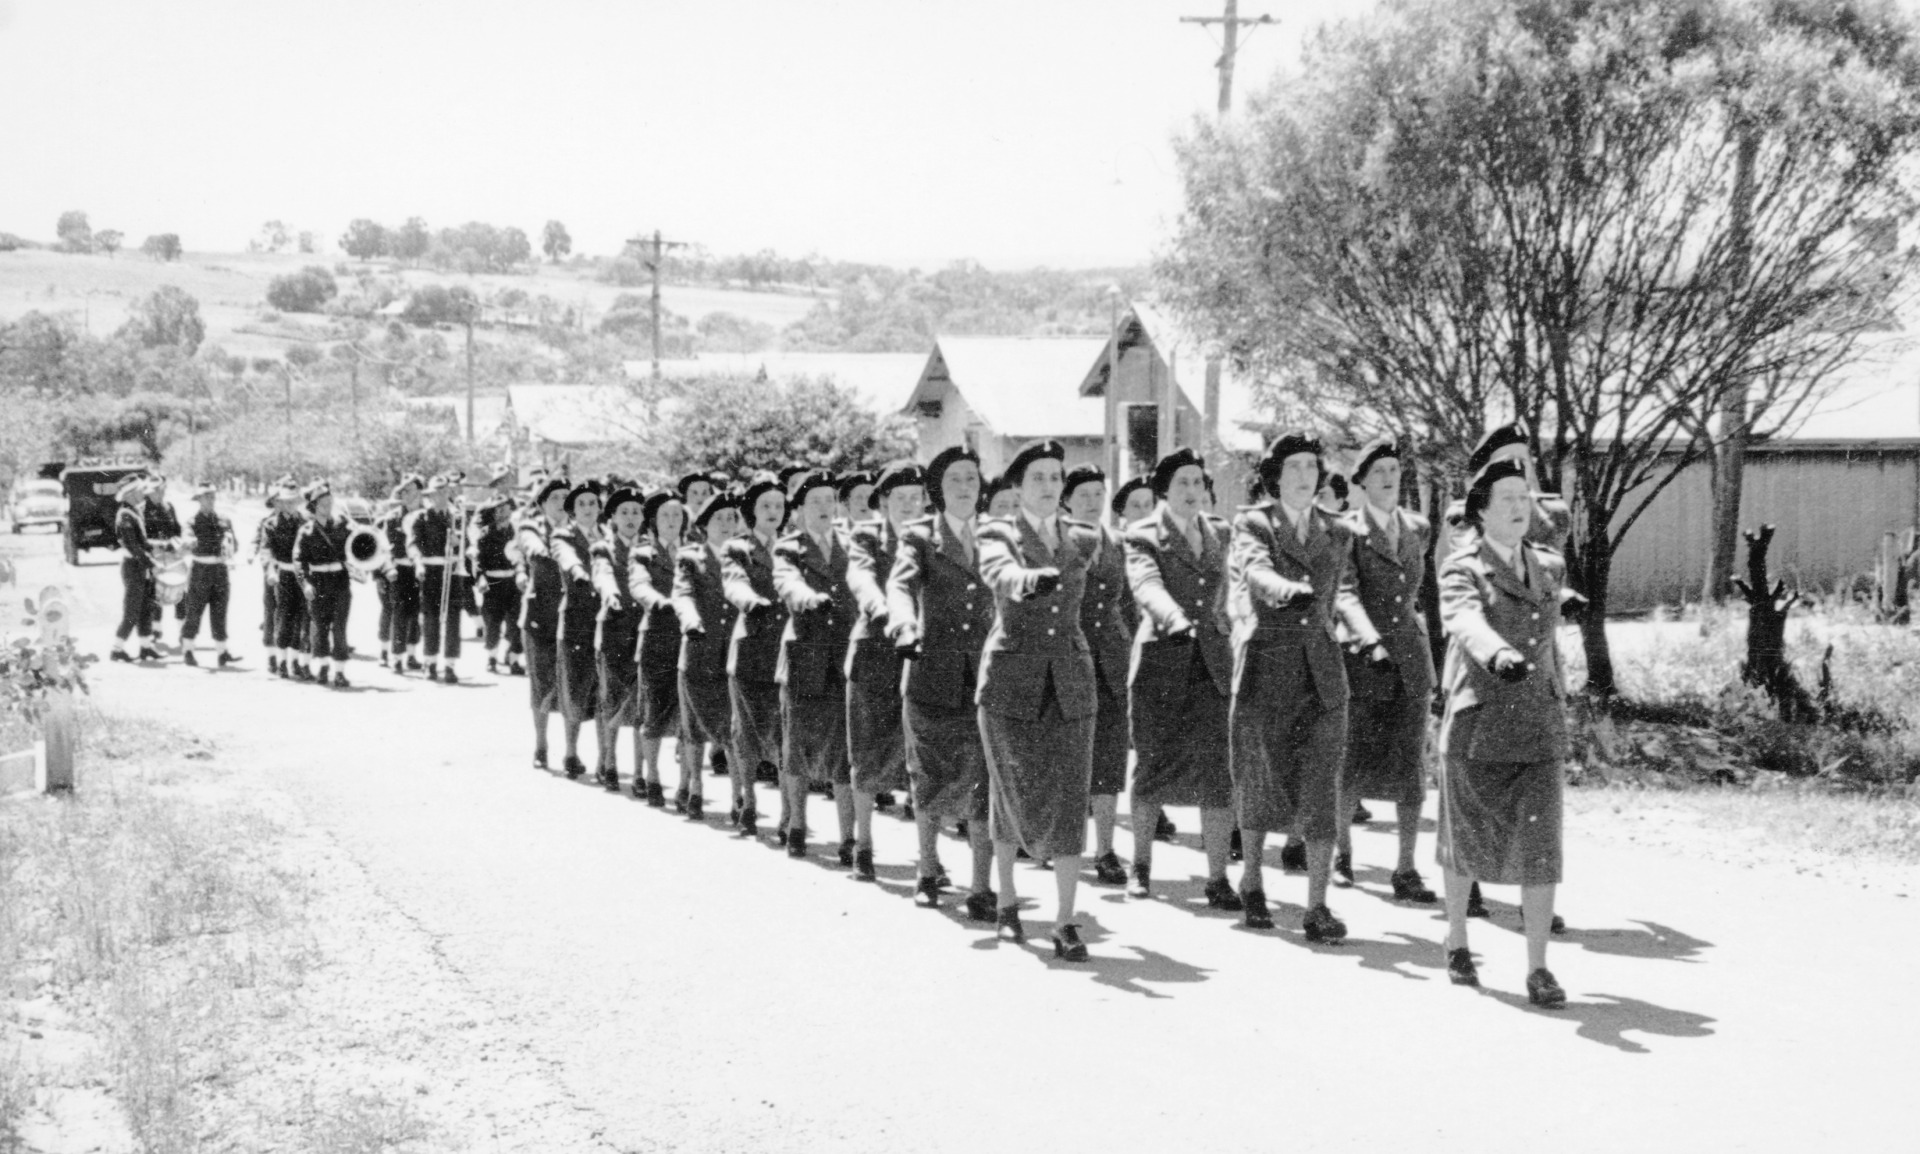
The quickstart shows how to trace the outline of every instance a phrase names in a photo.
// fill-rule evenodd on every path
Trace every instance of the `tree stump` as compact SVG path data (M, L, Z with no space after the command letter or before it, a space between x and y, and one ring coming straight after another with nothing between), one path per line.
M1771 524L1742 533L1748 545L1747 576L1732 583L1748 604L1747 657L1741 668L1742 680L1765 691L1775 705L1783 722L1796 723L1816 721L1819 713L1806 689L1800 684L1785 654L1784 632L1791 607L1803 600L1798 592L1787 592L1782 580L1768 581L1767 554L1776 530Z

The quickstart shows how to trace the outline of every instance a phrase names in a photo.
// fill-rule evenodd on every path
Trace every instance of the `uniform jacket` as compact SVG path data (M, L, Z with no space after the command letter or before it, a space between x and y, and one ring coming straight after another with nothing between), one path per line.
M404 525L407 553L418 564L424 559L444 558L448 566L456 567L456 576L464 568L465 558L459 554L458 534L453 514L447 511L423 507L405 517ZM420 575L422 581L430 580L430 575L423 571ZM422 566L439 571L440 565Z
M490 523L483 527L475 527L469 554L474 575L492 581L513 580L515 567L508 554L508 546L515 538L515 527Z
M520 625L537 631L551 633L557 629L564 596L565 579L553 551L554 528L542 517L532 517L519 524L516 531L522 574L519 578L523 591Z
M170 503L162 501L149 501L142 502L141 511L142 521L150 540L170 541L182 535L182 527L177 512Z
M725 674L730 643L738 611L725 595L722 563L705 543L684 545L675 557L675 574L672 586L672 603L683 634L678 668L690 676L718 679ZM701 630L699 637L687 631Z
M1101 544L1099 527L1057 515L1058 548L1052 550L1023 515L984 522L978 534L981 574L995 598L995 617L982 656L977 703L989 713L1030 720L1040 715L1050 680L1062 715L1069 720L1089 716L1098 708L1094 659L1079 623L1088 572ZM1043 596L1032 592L1041 570L1052 568L1059 572L1059 586Z
M1398 527L1398 548L1394 550L1364 508L1349 513L1345 518L1354 534L1354 567L1357 591L1368 619L1377 630L1394 663L1394 669L1380 672L1367 663L1363 654L1349 654L1347 665L1352 694L1355 698L1392 699L1402 691L1413 698L1430 696L1435 680L1426 618L1420 607L1420 593L1424 578L1431 527L1426 518L1400 507L1391 514Z
M610 655L631 660L637 655L638 632L644 612L633 591L635 568L632 563L633 550L613 532L606 532L591 548L591 562L594 584L599 592L600 608L596 648L616 650Z
M889 619L887 588L900 546L900 536L888 521L882 519L857 523L849 529L847 582L852 592L858 613L850 637L845 670L848 681L861 684L888 683L898 686L903 664L885 629Z
M391 567L412 569L414 564L407 551L406 510L396 507L379 516L374 523L375 529L383 535L387 543Z
M1233 682L1231 629L1220 628L1227 622L1228 564L1232 534L1225 520L1204 511L1198 513L1204 552L1196 557L1167 505L1161 504L1152 515L1131 525L1124 536L1128 579L1139 614L1131 655L1130 682L1142 676L1187 678L1190 642L1169 643L1171 636L1191 626L1208 674L1221 694L1230 694Z
M296 536L293 552L294 563L301 580L311 582L319 581L348 580L346 568L346 545L353 526L342 517L324 521L308 518ZM335 565L338 569L324 569ZM317 572L316 566L324 570Z
M561 632L563 636L578 639L592 637L597 625L602 601L592 579L592 552L594 544L580 525L570 524L552 535L551 546L553 557L562 574Z
M1324 709L1344 708L1349 693L1344 662L1336 635L1336 620L1342 621L1359 644L1369 648L1379 639L1357 596L1352 569L1353 533L1346 521L1315 506L1308 508L1308 539L1301 543L1281 506L1273 500L1243 509L1235 519L1229 564L1231 595L1239 594L1250 613L1236 628L1234 685L1239 692L1251 650L1266 656L1297 654L1298 661L1279 663L1288 678L1300 669L1307 684L1280 688L1283 697L1310 689ZM1310 591L1314 599L1306 608L1287 607L1288 600Z
M777 676L781 644L788 618L787 609L774 585L772 549L755 534L749 533L726 542L722 565L723 586L727 599L739 612L734 622L727 664L728 675L749 682L774 682Z
M1131 605L1125 553L1120 537L1104 525L1095 527L1099 539L1095 555L1088 568L1079 616L1082 633L1094 658L1097 688L1108 697L1124 697L1127 687L1132 635L1128 611Z
M228 543L235 539L233 527L230 520L216 512L212 513L196 511L189 525L192 539L190 549L193 556L208 558L220 558Z
M1440 734L1440 749L1453 755L1488 761L1558 761L1568 752L1563 677L1557 639L1566 563L1557 552L1524 541L1515 557L1528 568L1525 581L1484 542L1478 541L1448 558L1440 568L1439 605L1449 642L1442 682L1446 702ZM1527 678L1508 683L1491 673L1490 662L1501 649L1512 649L1533 666Z
M293 564L295 543L307 520L305 516L293 512L277 511L262 521L261 532L262 544L278 569L284 571Z
M902 678L902 695L928 707L948 710L971 709L975 703L982 651L994 618L994 600L981 575L977 546L979 529L975 530L976 552L971 561L943 512L909 522L902 530L898 550L886 587L890 629L909 623L916 626L922 655L907 662Z
M118 542L128 559L150 568L154 561L144 519L140 512L129 505L123 503L116 512L115 528Z
M640 628L640 648L671 647L676 654L680 641L680 626L672 600L675 562L674 552L662 546L651 536L643 535L631 554L629 570L629 591L644 614Z
M791 533L777 541L773 550L773 583L789 614L782 642L776 678L798 696L815 697L840 690L839 680L831 675L844 669L850 637L858 611L848 578L849 554L838 532L829 532L829 549L824 553L812 536L803 531ZM805 608L815 595L825 593L828 603L817 609Z

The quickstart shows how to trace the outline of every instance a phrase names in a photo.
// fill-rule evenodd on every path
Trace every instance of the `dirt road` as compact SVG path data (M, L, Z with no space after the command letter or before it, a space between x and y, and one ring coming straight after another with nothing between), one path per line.
M876 820L881 884L858 885L822 851L802 865L726 829L723 782L708 781L715 816L699 824L530 769L524 681L476 676L454 688L398 678L358 659L347 693L266 678L258 646L257 570L239 570L235 631L247 660L240 672L101 665L95 693L124 709L164 715L204 733L359 863L394 910L432 937L447 974L526 1040L614 1150L802 1151L1405 1149L1909 1149L1916 1120L1919 921L1912 901L1776 871L1744 869L1610 846L1575 822L1561 907L1574 928L1549 957L1573 1002L1559 1014L1528 1009L1513 890L1492 890L1497 918L1473 926L1486 988L1476 993L1446 983L1438 914L1387 900L1392 835L1379 827L1356 836L1361 887L1333 897L1353 936L1340 947L1309 946L1297 930L1304 879L1267 870L1280 931L1252 934L1203 906L1194 814L1175 810L1182 844L1158 851L1153 902L1094 887L1083 901L1092 961L1057 964L1043 945L1053 908L1049 875L1022 870L1033 944L1009 948L952 909L930 914L911 905L911 828L893 817ZM75 592L79 636L104 655L117 603L117 570L103 561L65 571L50 542L27 547L22 588L64 578ZM357 585L353 643L371 656L374 598ZM815 837L832 837L832 815L816 800ZM964 877L964 847L948 838L944 859Z

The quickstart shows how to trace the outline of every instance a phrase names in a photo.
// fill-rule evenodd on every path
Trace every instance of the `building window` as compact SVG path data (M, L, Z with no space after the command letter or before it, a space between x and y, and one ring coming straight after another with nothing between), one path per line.
M938 400L918 402L916 407L918 416L924 419L939 419L943 414L943 403Z

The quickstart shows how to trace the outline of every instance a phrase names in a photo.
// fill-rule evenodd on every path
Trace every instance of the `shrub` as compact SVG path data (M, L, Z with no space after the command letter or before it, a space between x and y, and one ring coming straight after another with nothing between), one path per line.
M332 274L320 266L309 266L295 273L274 278L267 289L266 296L268 303L281 312L309 313L321 313L327 301L338 295L338 287Z

